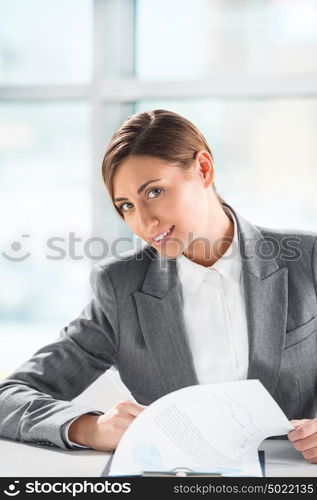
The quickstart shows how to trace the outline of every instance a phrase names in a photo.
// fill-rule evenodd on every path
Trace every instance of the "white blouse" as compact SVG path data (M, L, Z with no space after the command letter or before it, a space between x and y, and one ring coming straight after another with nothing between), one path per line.
M193 262L183 255L177 259L177 268L183 291L183 310L186 330L199 383L216 383L246 379L248 368L248 337L244 295L242 262L239 254L237 224L234 216L231 212L234 223L234 237L231 245L219 260L212 266L206 267Z

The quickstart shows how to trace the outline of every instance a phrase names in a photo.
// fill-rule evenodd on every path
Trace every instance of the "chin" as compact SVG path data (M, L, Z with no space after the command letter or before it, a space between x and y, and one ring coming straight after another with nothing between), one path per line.
M174 259L181 256L183 252L185 247L179 242L173 241L175 242L171 241L170 242L162 247L158 248L155 247L158 252L163 256L168 259Z

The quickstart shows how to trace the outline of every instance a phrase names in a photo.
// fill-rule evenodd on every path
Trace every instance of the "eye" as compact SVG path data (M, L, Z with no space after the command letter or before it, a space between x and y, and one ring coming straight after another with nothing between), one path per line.
M119 208L122 213L123 211L123 213L128 211L130 209L128 208L123 208L128 205L132 205L132 204L128 202L124 202L123 204L119 205Z
M161 188L152 188L147 192L147 196L151 199L158 197L163 191ZM129 202L125 202L118 206L119 210L123 213L126 213L131 210L130 209L133 204Z
M152 188L148 193L149 198L154 198L158 197L161 194L162 190L163 189L157 188ZM154 193L154 196L150 196L151 193Z

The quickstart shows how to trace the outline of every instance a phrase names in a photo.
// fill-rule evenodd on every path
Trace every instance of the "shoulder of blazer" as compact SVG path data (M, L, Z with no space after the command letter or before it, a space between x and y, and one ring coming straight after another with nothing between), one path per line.
M289 230L281 229L272 229L258 226L257 227L265 241L269 242L273 248L274 245L276 255L274 255L279 267L284 267L295 268L304 270L310 275L314 270L316 274L317 272L316 268L317 264L317 233L313 232L293 229Z
M264 239L269 242L274 240L280 243L288 243L292 246L295 246L306 252L307 251L311 258L313 248L317 239L317 232L299 230L295 229L275 229L257 226L256 226L259 231Z
M261 232L263 237L270 236L274 236L278 238L282 238L290 236L291 237L299 237L304 244L311 242L315 243L314 242L317 238L317 232L301 230L297 229L274 229L256 225L255 227Z
M126 295L131 293L135 290L140 288L144 280L145 275L151 262L159 258L158 253L153 247L147 245L143 248L137 250L133 249L102 260L95 264L92 268L90 276L90 281L93 289L99 289L109 285L109 279L116 292Z
M282 268L287 268L291 271L304 271L306 275L311 276L313 270L317 274L316 265L317 267L317 244L315 244L317 239L317 233L315 232L292 229L274 229L252 224L246 220L239 214L235 212L231 206L225 204L234 214L237 220L239 245L241 256L245 264L245 268L259 277L263 278ZM247 254L254 257L253 261L248 262Z
M260 247L264 241L269 245L262 245L265 252L271 253L270 248L274 249L273 254L284 255L283 251L283 247L291 247L298 250L295 257L300 254L300 258L306 261L312 262L314 248L317 238L317 232L308 231L296 229L275 229L253 224L246 220L229 205L224 203L235 215L238 225L238 229L239 243L245 245L251 242L251 245L255 245L259 243ZM283 263L279 263L280 264L283 268ZM317 243L315 248L317 251ZM291 261L295 260L291 257Z

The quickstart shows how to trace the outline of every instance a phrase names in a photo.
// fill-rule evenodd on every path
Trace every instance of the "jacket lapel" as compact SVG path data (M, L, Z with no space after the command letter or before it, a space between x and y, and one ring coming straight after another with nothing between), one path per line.
M270 393L273 393L277 382L284 348L288 305L288 271L286 267L280 268L274 258L269 257L272 252L272 248L266 241L257 227L252 225L236 214L239 235L240 253L242 260L245 299L249 344L249 364L247 378L260 380Z
M183 318L182 291L180 282L177 273L177 264L175 259L166 259L162 257L155 251L155 255L150 264L141 290L135 291L133 295L135 299L141 327L148 351L153 361L154 366L158 366L161 386L166 393L188 386L198 384L197 376L194 368L192 356L188 342Z

